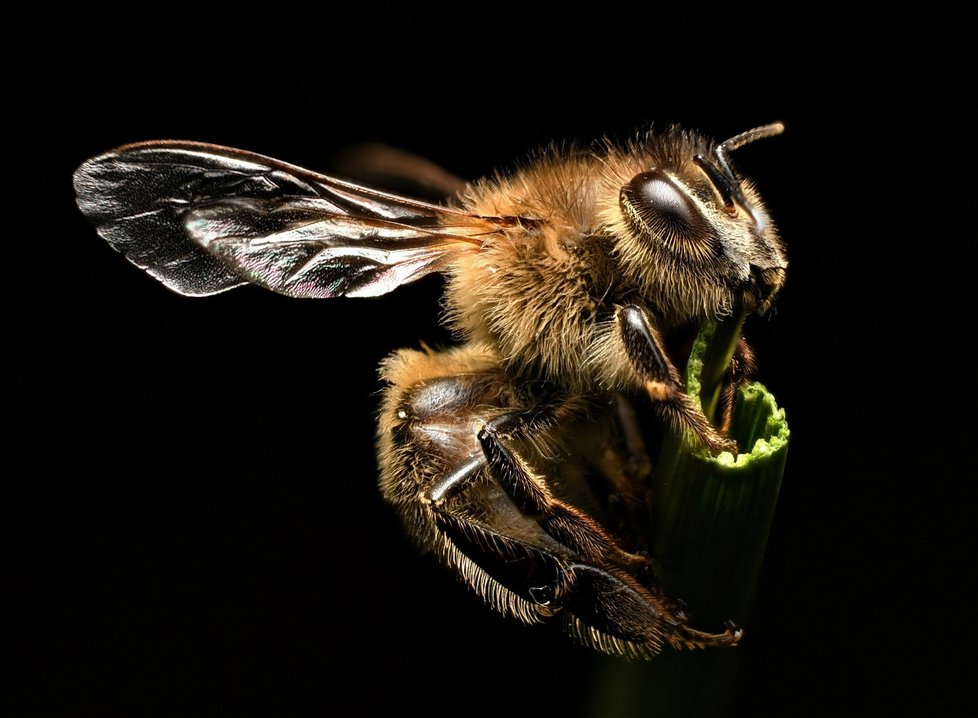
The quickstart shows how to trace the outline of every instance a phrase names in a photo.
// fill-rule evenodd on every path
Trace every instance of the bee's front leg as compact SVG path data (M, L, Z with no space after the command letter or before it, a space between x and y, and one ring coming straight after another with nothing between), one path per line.
M716 430L706 417L699 403L684 391L678 370L668 358L663 340L656 328L649 313L645 308L632 304L616 309L615 318L618 334L633 368L643 380L647 394L654 402L659 413L676 427L691 430L711 452L730 451L736 454L737 448L736 442Z
M744 337L740 337L729 367L726 380L720 400L722 422L720 428L721 433L727 434L731 430L738 389L749 381L756 369L754 353Z

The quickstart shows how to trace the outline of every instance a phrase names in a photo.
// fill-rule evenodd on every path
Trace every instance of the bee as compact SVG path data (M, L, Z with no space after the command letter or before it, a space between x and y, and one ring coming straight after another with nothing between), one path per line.
M693 628L681 603L664 595L640 531L649 463L631 405L648 401L666 425L691 433L710 451L737 450L723 425L715 428L684 389L677 367L686 338L707 320L768 309L784 281L787 263L782 242L757 191L732 167L731 151L784 130L775 122L715 143L699 133L673 128L620 144L605 140L586 149L544 150L520 169L466 185L413 156L373 149L369 166L409 188L453 196L444 203L420 199L313 172L259 154L194 142L158 141L126 145L84 162L73 176L78 206L109 244L169 288L186 296L212 295L249 283L296 298L373 297L435 272L445 275L445 322L463 341L453 348L397 350L381 364L383 391L377 433L381 491L420 547L430 550L494 609L529 625L555 618L575 640L607 654L648 659L667 645L678 649L736 645L743 631L731 623L720 633ZM741 341L728 372L728 388L743 380L751 363L751 350Z

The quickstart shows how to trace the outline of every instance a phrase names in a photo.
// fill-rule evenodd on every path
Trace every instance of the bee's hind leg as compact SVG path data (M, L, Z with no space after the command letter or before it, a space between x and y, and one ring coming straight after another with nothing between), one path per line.
M739 641L741 633L735 626L720 634L704 632L688 627L685 613L664 596L649 572L648 559L625 552L613 537L584 512L554 496L545 481L538 478L508 440L508 433L520 435L526 413L514 412L495 417L479 431L478 438L491 474L524 516L532 518L544 531L573 554L561 565L567 585L562 594L567 630L580 640L610 653L647 656L657 652L664 642L678 648L733 645Z
M690 628L682 611L666 599L648 572L646 559L623 550L616 537L560 491L566 479L585 468L585 446L563 446L568 421L581 420L590 428L589 406L563 396L548 398L530 396L498 369L498 362L470 347L441 353L400 351L385 363L384 376L389 382L381 413L378 435L382 494L398 509L411 534L455 571L495 609L530 624L562 616L566 630L582 642L610 654L649 657L666 644L682 647L729 645L739 640L739 632L707 633Z

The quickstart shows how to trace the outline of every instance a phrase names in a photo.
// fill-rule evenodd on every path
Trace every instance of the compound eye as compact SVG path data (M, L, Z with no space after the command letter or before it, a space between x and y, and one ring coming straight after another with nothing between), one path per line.
M706 223L699 210L685 190L677 185L671 177L662 171L654 169L634 177L621 191L624 198L641 221L656 234L674 236L688 240L697 239L706 228Z

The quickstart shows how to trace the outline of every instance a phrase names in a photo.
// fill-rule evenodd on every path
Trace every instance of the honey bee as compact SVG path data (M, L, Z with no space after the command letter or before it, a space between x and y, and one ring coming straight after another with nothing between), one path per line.
M782 132L779 122L753 129L717 144L697 133L674 128L620 144L605 140L587 149L547 150L513 173L463 185L417 158L374 149L372 165L406 186L454 196L441 204L376 189L240 150L193 142L159 141L126 145L86 161L73 175L78 205L105 239L132 262L180 294L201 297L251 283L291 297L375 297L435 271L445 274L446 323L465 341L449 349L396 350L381 366L384 389L377 432L381 493L398 511L409 534L457 574L495 610L529 624L559 618L572 638L607 654L648 659L663 647L692 648L736 645L743 632L732 624L717 634L693 628L679 602L669 599L659 585L641 531L648 460L629 401L650 401L665 423L696 436L709 451L736 450L723 425L715 428L684 389L677 366L684 338L705 322L740 312L765 312L783 283L788 261L775 227L754 187L735 172L729 154L743 145ZM728 388L743 380L751 363L750 349L741 341L728 374Z

